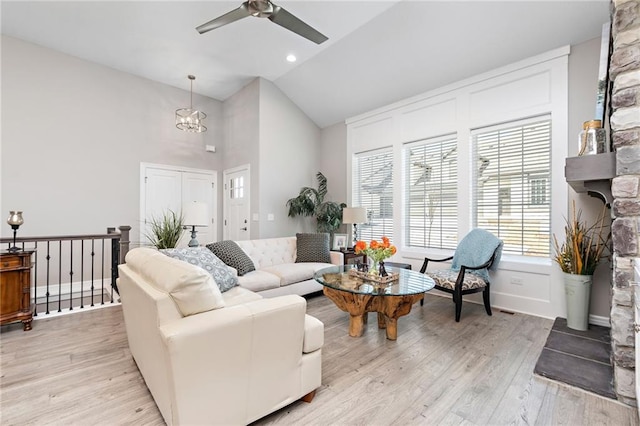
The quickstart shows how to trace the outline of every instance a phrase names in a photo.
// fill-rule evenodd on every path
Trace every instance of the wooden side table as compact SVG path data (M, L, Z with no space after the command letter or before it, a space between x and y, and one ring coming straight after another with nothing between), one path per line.
M31 330L31 326L34 308L31 299L30 289L32 264L31 262L33 251L26 250L14 252L4 251L0 252L0 325L18 321L22 322L24 331Z

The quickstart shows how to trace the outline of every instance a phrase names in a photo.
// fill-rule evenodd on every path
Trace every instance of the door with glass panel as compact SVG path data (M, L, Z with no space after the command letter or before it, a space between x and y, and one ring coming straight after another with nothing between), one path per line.
M250 170L248 165L224 171L224 211L223 238L226 240L241 241L250 239L250 204L249 200L250 188L249 184L250 180Z

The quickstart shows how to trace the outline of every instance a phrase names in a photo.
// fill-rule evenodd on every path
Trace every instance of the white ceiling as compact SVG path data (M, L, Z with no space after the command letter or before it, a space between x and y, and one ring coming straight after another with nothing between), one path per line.
M267 20L249 17L201 35L194 28L239 6L242 1L15 1L1 1L2 33L133 74L188 90L187 74L195 74L194 92L223 101L258 76L271 80L321 128L376 108L564 45L579 43L600 36L603 24L609 20L609 0L531 1L347 1L335 0L313 1L283 0L275 2L330 38L327 42L317 45ZM290 53L296 54L298 61L292 65L284 59Z

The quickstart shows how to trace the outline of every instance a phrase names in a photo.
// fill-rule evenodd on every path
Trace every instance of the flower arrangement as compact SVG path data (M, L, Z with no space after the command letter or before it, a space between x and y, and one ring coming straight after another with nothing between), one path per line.
M567 220L565 227L565 238L561 245L554 234L554 243L555 255L553 259L560 267L562 271L569 274L584 275L593 275L594 272L601 258L609 240L609 236L603 237L604 225L604 211L595 224L588 226L585 222L581 221L581 211L576 212L574 201L571 221Z
M395 246L390 244L390 239L383 235L381 243L376 240L372 240L369 244L363 241L357 241L355 247L355 254L364 254L374 262L373 266L370 272L373 271L377 271L377 265L385 259L394 255L397 250Z

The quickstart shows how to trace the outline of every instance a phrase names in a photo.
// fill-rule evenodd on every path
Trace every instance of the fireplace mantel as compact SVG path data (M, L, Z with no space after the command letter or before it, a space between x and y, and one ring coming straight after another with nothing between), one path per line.
M578 193L586 193L603 201L609 209L613 200L611 189L611 181L616 175L616 153L613 152L598 154L566 158L565 167L565 177L568 184Z

